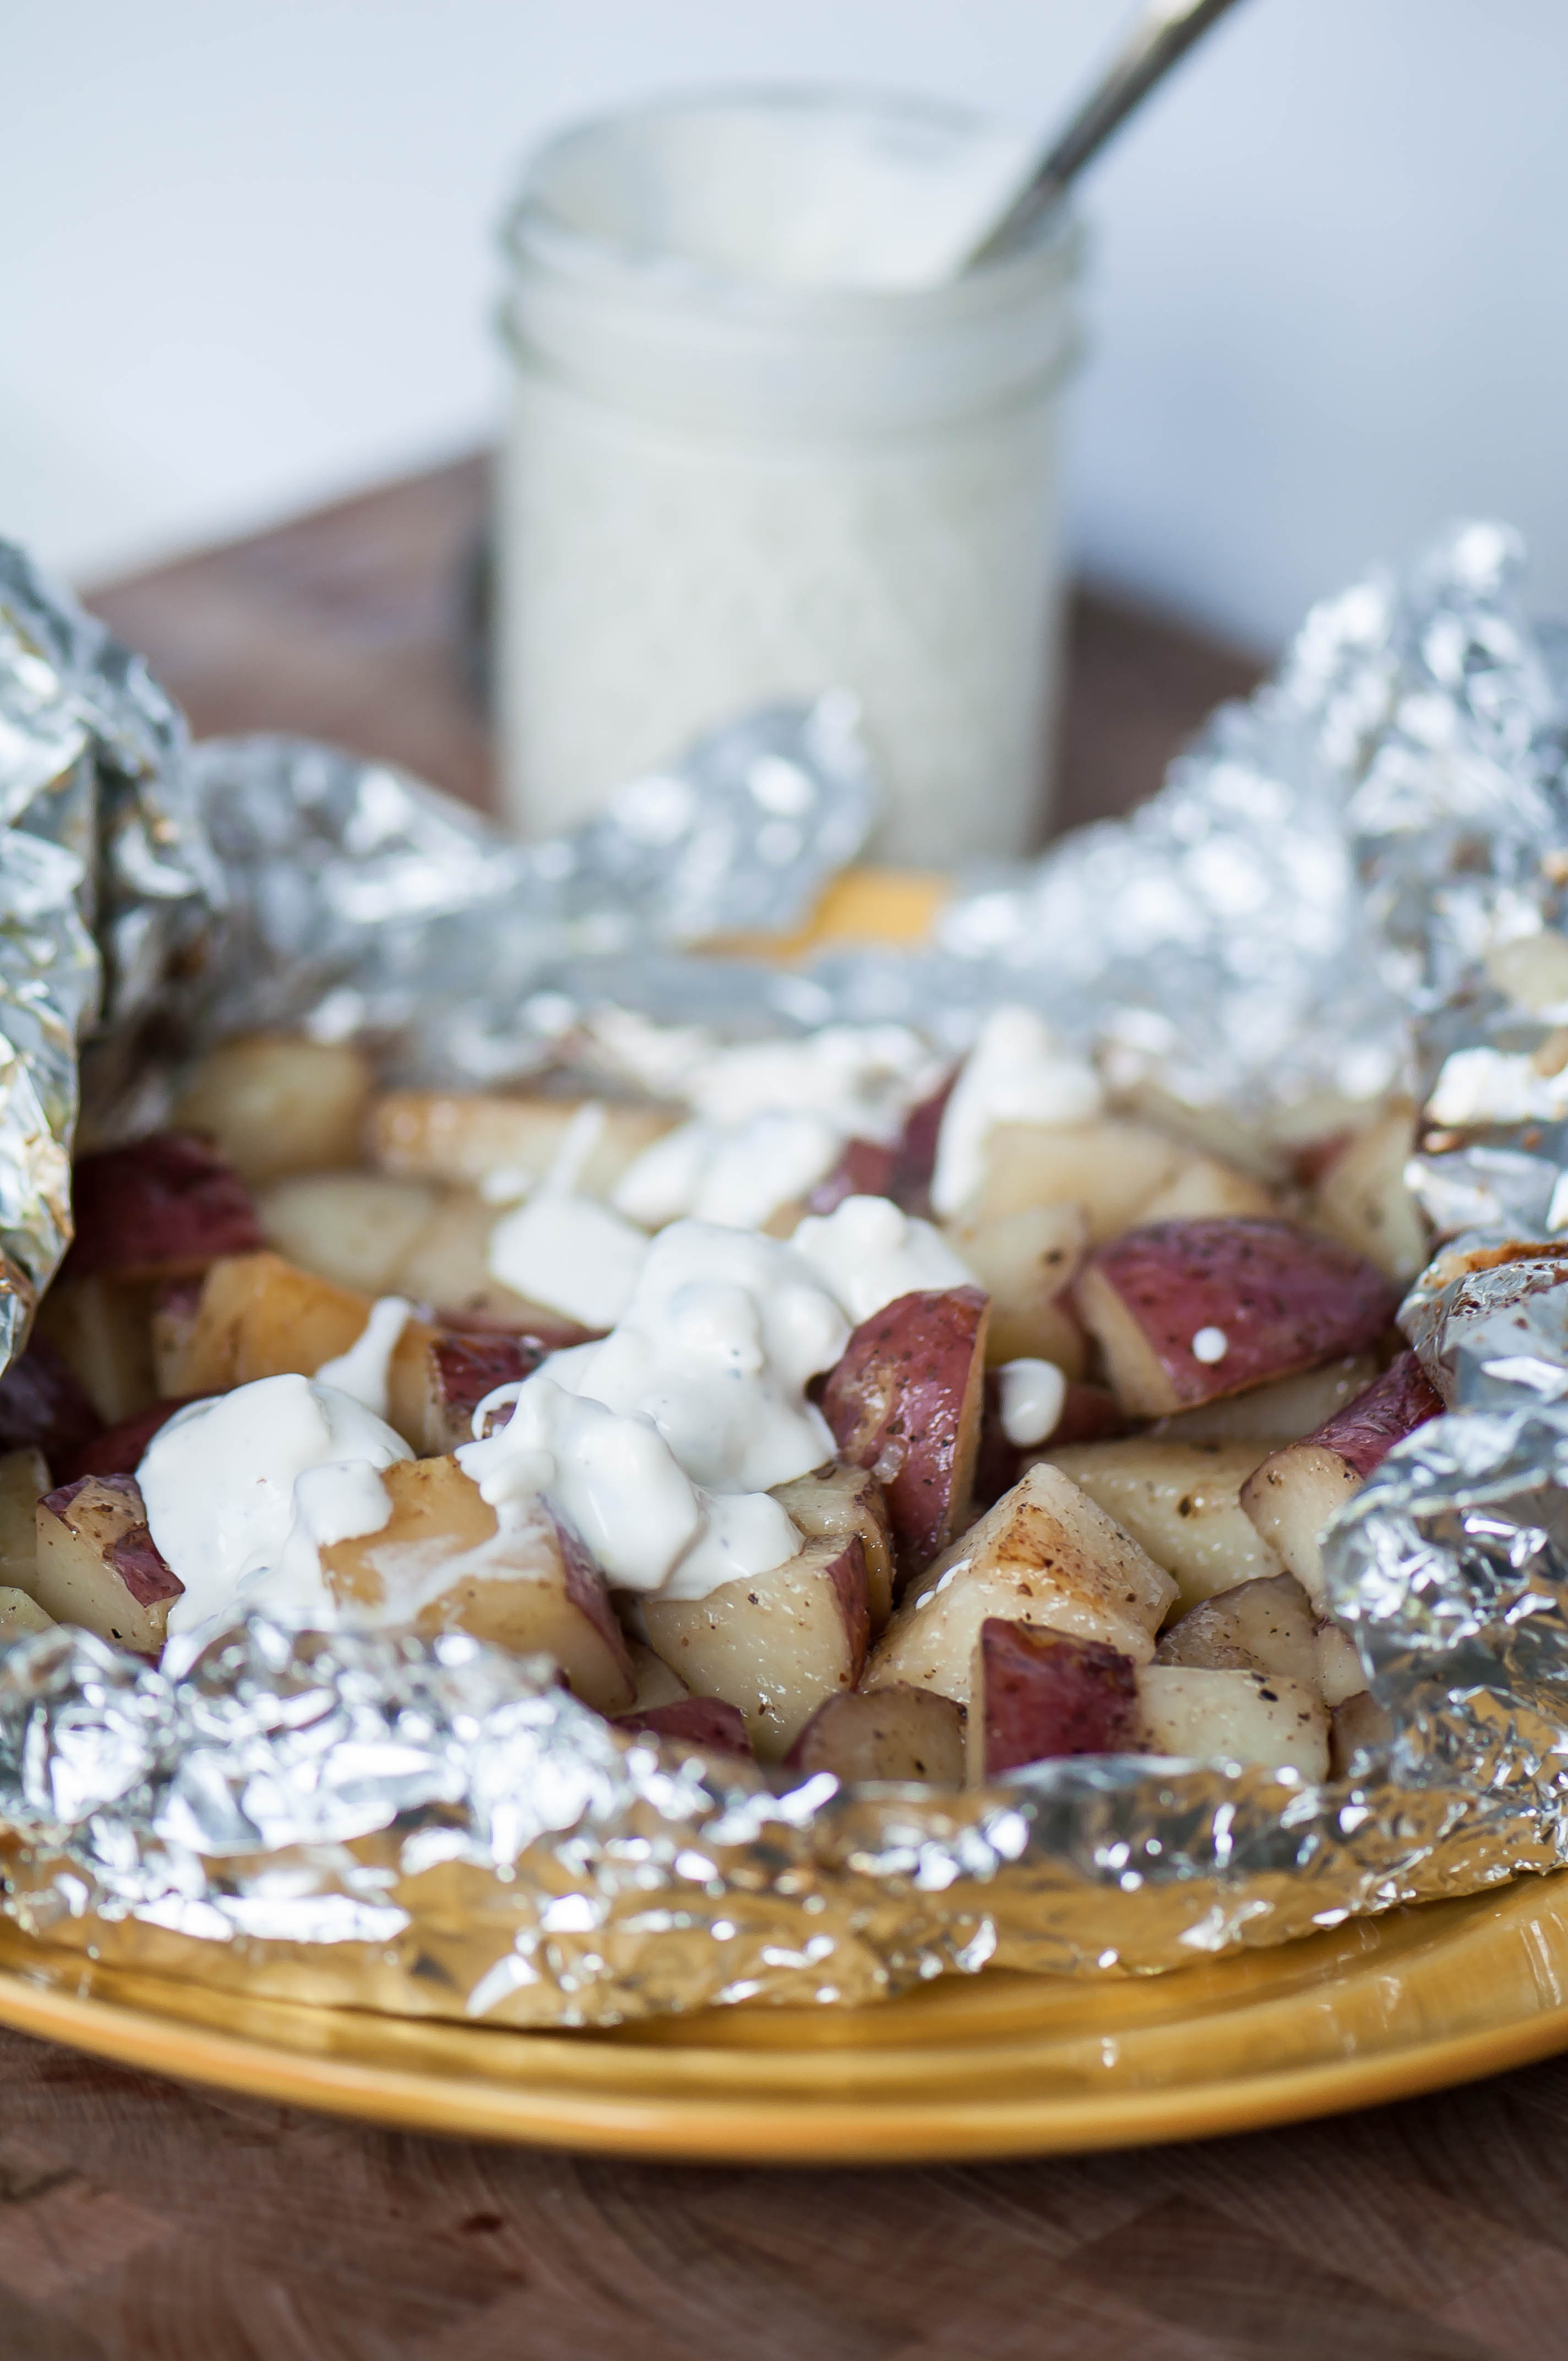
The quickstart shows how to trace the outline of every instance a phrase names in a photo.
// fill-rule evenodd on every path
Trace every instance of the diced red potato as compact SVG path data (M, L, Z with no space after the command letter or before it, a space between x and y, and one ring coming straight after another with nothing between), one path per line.
M1431 1233L1404 1178L1415 1145L1419 1120L1413 1104L1400 1102L1371 1126L1341 1142L1316 1177L1312 1212L1319 1224L1335 1238L1355 1250L1392 1279L1405 1284L1417 1275L1429 1258Z
M678 1701L691 1693L681 1677L641 1640L628 1636L627 1646L635 1683L635 1691L631 1710L641 1713Z
M980 1783L1029 1763L1073 1756L1135 1751L1142 1735L1136 1666L1131 1658L1103 1642L988 1617L977 1634L968 1723L968 1769L970 1781Z
M1330 1755L1332 1777L1339 1781L1355 1776L1358 1758L1383 1746L1392 1734L1392 1723L1386 1710L1365 1687L1333 1707L1331 1715Z
M805 1210L813 1216L827 1216L850 1195L890 1196L897 1155L896 1147L857 1138L848 1140L832 1170L808 1191Z
M1140 1668L1137 1680L1145 1743L1150 1752L1165 1756L1291 1770L1311 1784L1329 1776L1329 1714L1312 1690L1280 1676L1240 1669L1207 1669L1157 1663Z
M71 1175L74 1238L61 1268L66 1284L103 1274L126 1281L175 1279L197 1274L221 1256L251 1252L265 1243L250 1192L234 1168L203 1139L166 1132L78 1158Z
M452 1456L440 1456L396 1463L380 1473L392 1507L388 1522L377 1532L331 1544L321 1552L323 1572L341 1609L427 1631L457 1629L518 1653L543 1653L555 1660L574 1693L605 1714L630 1709L636 1691L632 1665L602 1576L573 1537L544 1516L518 1533L499 1532L496 1514Z
M63 1354L38 1334L0 1376L0 1453L33 1448L42 1453L51 1465L86 1444L101 1427L102 1420Z
M183 1585L165 1564L151 1539L139 1490L131 1477L86 1477L49 1494L37 1503L37 1567L32 1590L38 1604L59 1623L74 1625L139 1653L155 1656L162 1652L170 1607L182 1594Z
M824 1382L820 1404L842 1459L874 1475L883 1489L902 1579L906 1580L942 1551L962 1526L969 1510L979 1447L983 1393L987 1299L977 1288L914 1292L885 1305L855 1329L843 1356Z
M773 1495L806 1540L844 1542L858 1534L863 1547L871 1630L873 1637L883 1630L892 1610L894 1576L893 1540L885 1502L877 1478L861 1469L832 1463L806 1476L773 1488Z
M1178 1167L1170 1178L1137 1208L1136 1220L1140 1225L1166 1220L1238 1216L1273 1216L1278 1210L1273 1194L1261 1181L1212 1156L1192 1152Z
M155 1400L171 1398L181 1373L202 1300L203 1282L201 1279L169 1282L155 1290L150 1310L149 1331Z
M426 1451L449 1453L473 1439L473 1416L481 1400L500 1386L519 1382L532 1373L554 1347L544 1339L499 1333L436 1335L431 1340L425 1361L427 1392L422 1440Z
M1020 1479L1028 1466L1042 1455L1043 1445L1014 1445L1003 1425L1001 1372L993 1369L987 1372L981 1444L974 1483L974 1502L977 1513L988 1509ZM1111 1439L1124 1433L1126 1422L1113 1395L1104 1388L1069 1381L1065 1389L1061 1411L1047 1441L1051 1455L1073 1444Z
M938 1088L908 1111L894 1152L890 1178L885 1192L905 1211L928 1219L931 1213L930 1192L943 1117L957 1078L956 1069Z
M433 1304L444 1323L461 1329L488 1327L550 1337L563 1344L581 1341L590 1333L555 1310L535 1303L493 1278L487 1268L489 1239L501 1210L467 1192L456 1189L438 1198L430 1219L412 1242L398 1271L395 1291L416 1302Z
M1329 1618L1319 1621L1316 1633L1317 1685L1326 1705L1333 1710L1366 1688L1367 1675L1354 1639L1344 1628Z
M1386 1279L1358 1256L1283 1222L1236 1218L1160 1223L1125 1232L1093 1255L1076 1285L1079 1310L1103 1353L1113 1389L1127 1411L1154 1418L1369 1348L1391 1321L1396 1301Z
M203 1059L176 1108L176 1120L181 1126L208 1136L248 1181L257 1185L284 1173L352 1166L359 1158L364 1120L372 1085L369 1065L348 1045L318 1043L294 1037L254 1035L224 1043Z
M37 1503L52 1488L49 1470L40 1451L26 1447L0 1455L0 1585L31 1593L35 1584L37 1562Z
M413 1091L390 1092L375 1103L369 1124L370 1159L383 1170L399 1176L474 1186L490 1176L507 1172L534 1183L545 1177L583 1101ZM605 1198L637 1158L681 1119L670 1110L644 1104L602 1103L602 1126L573 1183L579 1193Z
M298 1269L270 1251L218 1262L209 1271L185 1347L160 1372L168 1394L190 1396L219 1393L264 1377L288 1373L313 1376L326 1362L345 1354L362 1335L371 1307L367 1298ZM436 1333L421 1320L410 1319L391 1356L389 1370L389 1422L415 1450L422 1446L429 1393L428 1353Z
M400 1276L404 1260L436 1211L439 1191L425 1184L381 1174L345 1171L292 1175L275 1182L258 1197L258 1212L265 1236L254 1243L269 1245L299 1268L373 1296L403 1291Z
M969 1702L975 1643L987 1618L1033 1624L1103 1642L1141 1663L1154 1654L1155 1634L1178 1595L1175 1581L1058 1468L1041 1462L937 1561L907 1593L872 1656L861 1686L869 1690L897 1683L935 1689L964 1706Z
M195 1397L159 1400L132 1418L104 1431L83 1448L63 1457L58 1471L61 1484L84 1476L135 1475L154 1436L175 1413Z
M60 1355L86 1396L98 1424L115 1424L147 1407L161 1390L154 1373L152 1345L152 1305L155 1289L149 1282L127 1282L103 1272L73 1280L58 1279L44 1297L38 1314L38 1334L43 1344Z
M964 1716L958 1705L932 1690L894 1685L870 1692L851 1692L833 1697L818 1708L788 1751L787 1766L806 1774L826 1771L847 1784L872 1782L917 1783L951 1787L961 1785L965 1773Z
M1242 1583L1280 1573L1282 1561L1243 1510L1239 1496L1266 1446L1254 1443L1193 1444L1137 1436L1073 1446L1050 1446L1047 1456L1174 1577L1184 1609Z
M1311 1434L1270 1454L1241 1490L1241 1505L1246 1516L1321 1609L1325 1605L1320 1538L1331 1517L1357 1489L1399 1438L1442 1412L1442 1404L1428 1382L1414 1354L1407 1350L1371 1386Z
M11 1587L0 1587L0 1645L57 1628L54 1618L48 1614L27 1591Z
M1090 1243L1096 1246L1117 1235L1137 1217L1140 1207L1172 1180L1191 1154L1181 1144L1146 1126L1113 1117L1070 1126L1012 1123L994 1126L987 1135L982 1184L957 1217L967 1227L980 1228L1026 1209L1071 1203L1080 1208L1087 1222Z
M1323 1367L1269 1382L1163 1418L1149 1431L1156 1438L1191 1443L1255 1440L1272 1447L1309 1433L1363 1393L1379 1374L1376 1356L1368 1352L1343 1356Z
M1240 1669L1277 1675L1318 1693L1321 1664L1317 1621L1305 1591L1292 1576L1282 1574L1268 1578L1250 1580L1197 1604L1164 1632L1156 1650L1155 1662L1210 1670Z
M630 1734L647 1735L713 1753L753 1760L744 1718L735 1708L719 1700L686 1696L658 1706L637 1709L614 1717L612 1726Z
M648 1644L674 1669L695 1695L721 1699L744 1714L753 1748L762 1762L780 1762L824 1698L854 1686L865 1664L870 1621L863 1546L858 1534L848 1541L810 1541L796 1555L771 1572L725 1584L697 1601L651 1597L641 1605Z
M1088 1341L1067 1295L1087 1245L1087 1224L1078 1205L1025 1207L991 1222L950 1225L946 1233L955 1251L992 1299L986 1357L993 1367L1022 1356L1050 1359L1074 1380L1084 1377Z

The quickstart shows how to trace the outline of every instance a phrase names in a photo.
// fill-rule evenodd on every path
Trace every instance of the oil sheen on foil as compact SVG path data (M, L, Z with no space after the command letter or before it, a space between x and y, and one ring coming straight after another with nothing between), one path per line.
M1387 1726L1340 1784L1318 1789L1262 1771L1116 1757L1039 1765L985 1791L861 1788L707 1763L611 1730L553 1685L549 1667L451 1636L298 1632L253 1618L173 1675L65 1630L16 1644L0 1662L0 1806L10 1916L49 1948L271 1993L520 2025L579 2025L722 2001L858 2002L990 1962L1080 1974L1151 1971L1562 1861L1568 1768L1568 1163L1567 671L1563 637L1529 622L1510 534L1476 523L1453 529L1401 577L1375 576L1312 611L1272 685L1216 719L1143 812L1069 837L1029 870L976 880L954 895L928 950L842 954L802 972L693 952L707 937L792 926L870 828L876 784L844 695L747 716L620 796L575 838L520 848L394 769L282 739L190 745L148 673L10 550L0 555L0 1344L12 1352L68 1235L68 1156L78 1110L95 1138L155 1124L184 1060L225 1031L268 1025L366 1041L389 1074L487 1086L594 1057L603 1012L626 1007L729 1038L897 1016L957 1051L997 997L1029 1000L1099 1056L1113 1085L1198 1125L1288 1144L1401 1084L1427 1102L1410 1174L1444 1246L1400 1315L1452 1412L1400 1443L1336 1521L1324 1552L1332 1603L1357 1636Z

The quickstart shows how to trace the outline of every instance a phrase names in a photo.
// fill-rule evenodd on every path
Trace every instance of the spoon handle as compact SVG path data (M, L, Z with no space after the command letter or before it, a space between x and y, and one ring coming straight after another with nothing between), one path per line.
M969 267L1000 258L1017 246L1153 88L1208 29L1234 5L1234 0L1152 0L1028 181L972 256Z

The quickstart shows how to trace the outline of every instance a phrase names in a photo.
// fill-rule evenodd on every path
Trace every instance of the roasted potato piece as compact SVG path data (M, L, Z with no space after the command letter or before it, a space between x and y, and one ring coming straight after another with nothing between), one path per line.
M1347 1780L1359 1774L1361 1761L1385 1744L1392 1735L1392 1723L1386 1710L1365 1687L1333 1708L1331 1714L1330 1758L1332 1777Z
M56 1628L55 1619L47 1613L27 1592L16 1587L0 1587L0 1645L23 1638L33 1636Z
M1141 1733L1136 1666L1131 1658L1102 1642L990 1617L981 1623L976 1643L968 1725L968 1771L971 1782L981 1783L1024 1765L1049 1759L1136 1750Z
M645 1734L713 1753L753 1760L744 1717L733 1707L719 1700L686 1695L653 1707L640 1708L614 1718L613 1726L630 1734Z
M516 1175L519 1195L546 1177L583 1101L398 1090L377 1102L370 1121L370 1159L384 1170L400 1176L474 1186L499 1174ZM603 1118L598 1135L572 1184L579 1193L603 1198L641 1153L680 1119L672 1112L648 1105L598 1103Z
M61 1484L83 1476L135 1475L150 1443L165 1423L193 1398L160 1400L130 1419L102 1432L84 1448L65 1455L58 1471Z
M1360 1486L1398 1439L1442 1411L1442 1403L1428 1382L1413 1352L1400 1355L1374 1384L1311 1434L1270 1455L1248 1479L1240 1495L1241 1507L1265 1541L1302 1584L1320 1609L1325 1605L1320 1538L1332 1515Z
M1072 1203L1082 1210L1091 1246L1112 1238L1136 1218L1140 1207L1175 1176L1190 1153L1178 1142L1146 1126L1110 1117L1071 1126L1002 1124L991 1129L985 1147L985 1176L975 1197L959 1211L963 1227L979 1229L1024 1209Z
M159 1392L154 1375L151 1315L154 1289L146 1282L125 1282L104 1272L72 1280L58 1279L44 1298L38 1315L38 1333L43 1344L59 1354L90 1402L96 1424L115 1424L146 1408Z
M38 1449L21 1449L0 1455L0 1585L31 1593L35 1587L37 1563L37 1510L38 1501L52 1489L49 1471L42 1455Z
M956 1703L932 1690L893 1685L869 1693L858 1691L836 1696L819 1707L790 1749L787 1765L806 1774L826 1770L846 1784L875 1781L911 1782L954 1787L962 1784L965 1767L964 1717Z
M725 1584L698 1601L651 1597L641 1604L648 1643L697 1696L718 1698L743 1712L755 1752L764 1763L780 1761L823 1699L855 1686L865 1662L870 1623L863 1545L858 1533L848 1540L808 1541L797 1554L769 1573Z
M987 1301L979 1289L959 1288L900 1296L859 1325L822 1389L821 1407L843 1460L872 1472L882 1485L903 1581L929 1563L960 1529L969 1510L979 1448L983 1394Z
M580 1341L590 1333L556 1310L535 1303L494 1278L487 1266L490 1237L499 1217L499 1209L464 1191L453 1191L439 1199L430 1218L413 1240L400 1268L395 1290L414 1301L433 1305L444 1323L460 1329L481 1327L542 1335L560 1344Z
M32 1590L38 1604L59 1623L74 1625L139 1653L156 1657L163 1650L169 1609L184 1588L152 1543L139 1490L130 1477L83 1477L48 1495L37 1503L37 1567Z
M321 1170L354 1165L358 1159L364 1119L373 1082L367 1061L351 1047L269 1035L254 1035L219 1046L203 1059L174 1111L179 1126L208 1135L246 1180L255 1186L286 1173Z
M989 1618L1025 1622L1103 1642L1141 1663L1153 1656L1155 1633L1178 1594L1175 1581L1058 1468L1043 1463L1031 1467L1019 1484L942 1555L906 1594L869 1664L862 1685L867 1690L898 1683L933 1688L967 1706L979 1628Z
M480 1401L499 1387L522 1380L535 1370L554 1346L543 1339L497 1332L492 1334L435 1334L426 1350L426 1402L423 1424L423 1447L427 1453L450 1453L473 1438L473 1415Z
M1170 1177L1138 1207L1135 1217L1139 1225L1161 1221L1238 1215L1268 1217L1277 1213L1277 1201L1262 1182L1212 1156L1194 1153L1184 1159Z
M1405 1183L1405 1169L1416 1144L1417 1112L1410 1103L1399 1103L1369 1127L1351 1136L1327 1162L1316 1181L1312 1212L1322 1228L1402 1285L1416 1276L1429 1258L1431 1234L1420 1210Z
M1315 1693L1320 1689L1320 1646L1316 1620L1306 1593L1291 1575L1282 1574L1265 1579L1249 1580L1197 1604L1164 1633L1156 1651L1155 1662L1210 1670L1240 1669L1278 1675Z
M1257 1466L1264 1446L1254 1443L1193 1444L1135 1436L1049 1450L1047 1456L1176 1579L1184 1609L1236 1585L1279 1573L1282 1562L1242 1510L1239 1491Z
M259 1196L258 1209L264 1237L252 1242L269 1246L300 1269L370 1295L403 1291L401 1268L419 1236L428 1227L439 1202L436 1191L423 1184L372 1173L336 1171L295 1175L275 1182Z
M363 1334L372 1306L365 1297L299 1269L270 1252L218 1262L207 1275L184 1352L171 1356L160 1374L171 1397L220 1393L264 1377L290 1373L312 1377L327 1362L345 1355ZM416 1451L423 1440L428 1398L428 1355L436 1332L412 1318L406 1324L389 1364L388 1420Z
M1368 1676L1351 1632L1331 1619L1320 1620L1315 1633L1316 1648L1317 1686L1326 1706L1332 1711L1366 1688Z
M37 1334L0 1377L0 1453L32 1448L41 1451L51 1466L85 1445L101 1430L101 1418L64 1356L41 1334Z
M67 1284L100 1274L124 1281L164 1279L194 1276L222 1256L252 1251L265 1243L250 1192L236 1170L203 1140L168 1132L78 1158L72 1172L73 1242L62 1266L61 1278Z
M1282 1222L1235 1218L1161 1223L1128 1231L1094 1253L1077 1283L1078 1309L1104 1354L1113 1389L1128 1412L1154 1417L1246 1389L1370 1346L1391 1321L1396 1301L1386 1279L1360 1257Z
M878 1480L861 1468L831 1464L773 1488L773 1494L806 1540L844 1541L858 1534L864 1553L871 1627L873 1637L884 1627L892 1609L894 1570L891 1531L885 1504Z
M392 1507L389 1521L379 1531L332 1544L322 1552L323 1569L340 1609L378 1620L405 1622L424 1632L456 1628L518 1653L543 1653L555 1659L574 1692L604 1714L630 1708L636 1689L631 1663L602 1576L570 1534L544 1515L519 1532L500 1532L495 1513L453 1457L398 1461L380 1473Z
M1379 1373L1375 1355L1363 1353L1343 1357L1319 1368L1273 1381L1161 1419L1150 1432L1157 1438L1189 1443L1253 1441L1277 1445L1309 1433L1363 1393Z
M1025 1207L993 1221L948 1226L946 1234L956 1253L992 1299L986 1357L993 1366L1020 1356L1053 1359L1072 1378L1083 1377L1087 1340L1066 1295L1087 1246L1088 1228L1081 1209L1074 1204Z
M688 1697L691 1693L679 1675L643 1642L635 1638L628 1638L627 1645L635 1682L635 1691L631 1711L644 1713Z
M1329 1715L1312 1690L1277 1675L1239 1669L1201 1669L1156 1663L1142 1668L1136 1675L1146 1745L1152 1753L1200 1761L1222 1760L1297 1772L1302 1779L1316 1784L1329 1773Z

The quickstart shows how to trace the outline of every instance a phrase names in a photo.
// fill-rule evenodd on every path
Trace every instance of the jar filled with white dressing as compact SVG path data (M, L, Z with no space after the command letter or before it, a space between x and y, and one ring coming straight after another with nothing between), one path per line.
M670 102L565 132L537 155L508 231L512 276L503 315L516 363L514 406L500 475L496 667L508 816L522 834L550 834L576 825L617 786L671 760L694 737L756 705L844 686L857 696L888 801L872 849L881 859L925 867L1032 850L1045 829L1060 586L1058 401L1076 348L1076 232L1058 219L1008 259L964 273L953 238L1017 177L1022 143L971 114L924 102L787 91Z

